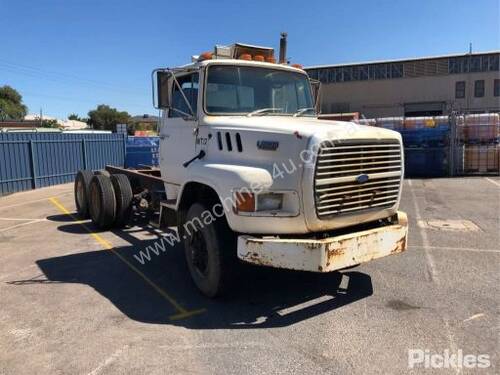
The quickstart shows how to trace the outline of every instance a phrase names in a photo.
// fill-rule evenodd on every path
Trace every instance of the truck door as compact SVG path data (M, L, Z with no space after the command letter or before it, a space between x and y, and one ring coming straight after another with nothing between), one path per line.
M186 169L182 164L195 157L195 149L196 135L194 131L197 125L197 121L196 117L197 111L198 86L199 74L197 73L180 74L175 76L184 95L180 91L178 85L172 84L171 107L164 112L162 124L160 128L160 167L162 176L165 180L174 184L181 184L185 178L186 174Z

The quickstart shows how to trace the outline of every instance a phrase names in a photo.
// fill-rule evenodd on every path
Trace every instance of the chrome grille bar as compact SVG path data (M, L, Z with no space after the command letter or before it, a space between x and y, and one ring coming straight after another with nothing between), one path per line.
M393 206L397 201L401 185L402 161L401 148L398 140L385 140L378 142L363 141L333 142L328 141L322 143L318 154L315 173L314 190L317 216L321 219L327 219L338 214L349 213L354 213L375 208L384 208ZM357 179L362 174L367 181L358 181Z

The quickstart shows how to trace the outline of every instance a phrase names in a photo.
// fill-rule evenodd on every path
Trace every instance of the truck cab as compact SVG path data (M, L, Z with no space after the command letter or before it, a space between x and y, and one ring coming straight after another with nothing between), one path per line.
M235 44L231 46L216 46L214 51L193 56L191 63L182 67L157 69L153 73L154 101L161 114L159 127L160 147L160 169L166 196L161 208L174 213L180 240L184 242L187 262L194 282L203 293L211 297L219 295L230 285L239 261L274 267L315 272L327 272L353 266L374 259L401 252L406 249L407 225L406 215L398 211L403 175L403 153L401 137L398 132L354 123L318 119L312 85L305 71L299 67L275 63L273 48Z

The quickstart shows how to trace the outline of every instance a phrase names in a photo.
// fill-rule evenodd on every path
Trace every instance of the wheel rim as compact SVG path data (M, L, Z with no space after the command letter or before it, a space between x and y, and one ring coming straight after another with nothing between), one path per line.
M208 254L207 245L203 235L200 230L196 230L190 237L190 247L192 263L195 269L201 276L206 277L208 272Z

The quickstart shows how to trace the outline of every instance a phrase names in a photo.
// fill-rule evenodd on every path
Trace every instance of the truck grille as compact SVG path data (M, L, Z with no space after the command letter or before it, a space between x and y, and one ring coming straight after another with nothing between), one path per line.
M377 142L369 141L359 141L337 142L328 141L321 144L317 159L315 172L314 189L316 209L318 218L325 219L337 215L347 213L351 214L370 209L379 209L391 207L397 202L400 186L402 161L400 143L396 140L390 140Z

